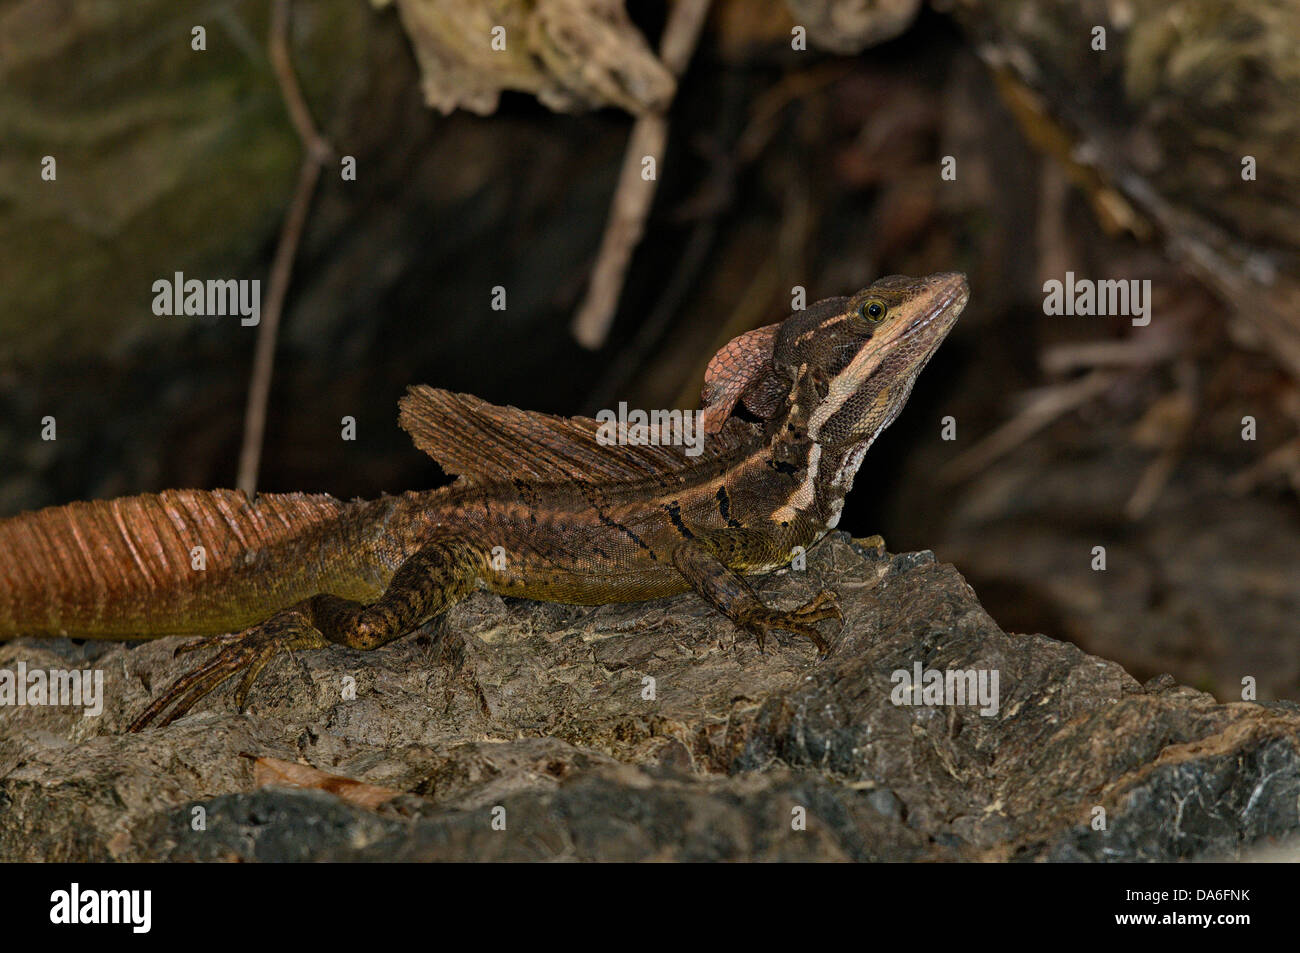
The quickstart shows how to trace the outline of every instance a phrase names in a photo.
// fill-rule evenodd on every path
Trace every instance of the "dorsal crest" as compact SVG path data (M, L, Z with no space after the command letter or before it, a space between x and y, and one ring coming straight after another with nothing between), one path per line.
M702 452L692 457L681 443L617 443L607 439L608 431L600 421L585 417L566 417L496 405L470 395L456 393L417 384L400 401L399 425L410 434L415 444L463 483L481 484L515 478L537 481L563 480L620 482L669 477L737 449L756 433L754 427L735 420L705 440Z

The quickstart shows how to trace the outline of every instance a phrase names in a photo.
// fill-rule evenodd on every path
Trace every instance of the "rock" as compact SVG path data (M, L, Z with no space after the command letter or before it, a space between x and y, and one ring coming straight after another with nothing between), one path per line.
M0 646L0 669L96 664L105 674L105 709L98 719L64 707L9 707L0 728L0 857L6 860L358 860L362 859L783 860L1164 860L1239 856L1297 832L1300 785L1300 705L1217 702L1203 693L1158 679L1142 686L1118 666L1041 635L1010 635L998 629L957 571L923 552L896 556L860 549L840 533L809 553L807 570L777 573L759 587L771 603L791 607L827 586L838 591L846 619L825 660L793 637L762 654L693 595L632 605L587 608L506 600L481 592L453 609L441 640L422 634L372 653L314 652L274 661L255 687L247 715L235 713L227 686L171 727L127 736L122 727L153 693L193 660L172 658L175 639L88 655L69 642L25 640ZM911 705L896 673L919 668L974 670L997 695L974 704ZM352 785L256 786L257 758L281 759L401 794L350 800Z

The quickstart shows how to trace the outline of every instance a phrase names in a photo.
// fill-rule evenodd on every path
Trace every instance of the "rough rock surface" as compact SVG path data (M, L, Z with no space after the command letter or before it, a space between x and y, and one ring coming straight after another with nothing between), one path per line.
M1116 665L1044 636L1006 634L989 618L957 571L923 552L890 557L837 536L811 552L806 570L777 573L760 586L769 602L793 606L826 585L838 591L846 618L825 660L793 638L762 655L693 595L634 605L587 608L509 601L481 592L455 608L442 640L419 635L370 654L324 651L277 660L262 674L245 716L233 711L228 687L169 728L125 736L122 725L190 660L171 656L176 639L125 647L25 640L0 646L0 669L98 666L105 673L105 711L95 719L68 708L0 709L0 860L572 859L577 860L1146 860L1234 856L1284 843L1300 829L1300 705L1220 702L1165 678L1141 685ZM987 717L974 705L896 706L891 674L925 668L997 671L999 710ZM269 773L259 758L280 759L393 791L366 802L342 782L303 788L260 783Z

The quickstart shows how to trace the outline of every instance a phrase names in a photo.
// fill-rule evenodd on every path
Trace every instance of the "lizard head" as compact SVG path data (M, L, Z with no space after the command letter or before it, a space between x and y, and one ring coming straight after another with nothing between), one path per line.
M776 332L772 361L774 368L795 384L789 393L790 411L788 422L793 428L796 420L805 427L809 440L828 448L867 447L900 412L920 372L954 324L970 297L966 277L959 273L942 273L919 278L896 276L883 277L830 312L811 308L784 321Z

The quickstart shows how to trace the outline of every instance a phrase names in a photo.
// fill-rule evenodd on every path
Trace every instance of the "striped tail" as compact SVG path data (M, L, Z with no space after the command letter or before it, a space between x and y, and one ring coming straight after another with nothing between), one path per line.
M290 494L249 497L239 491L168 490L161 493L52 507L0 521L0 637L30 634L133 638L234 631L259 622L276 610L322 590L324 577L340 575L330 561L340 547L321 545L344 512L354 506L325 495Z

